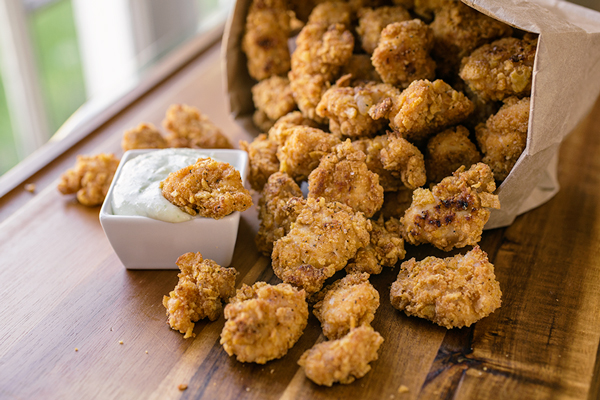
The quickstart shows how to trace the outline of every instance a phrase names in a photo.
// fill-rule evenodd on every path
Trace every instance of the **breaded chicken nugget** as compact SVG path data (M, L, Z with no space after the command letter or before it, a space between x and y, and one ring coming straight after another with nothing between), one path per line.
M385 169L384 168L381 159L381 151L389 145L388 135L382 135L371 138L365 138L351 142L356 149L363 151L366 155L366 162L369 170L379 175L379 182L385 192L398 190L404 187L404 185L399 175Z
M499 284L495 277L494 267L488 260L486 253L477 246L464 255L459 255L443 259L432 257L428 257L417 263L414 258L403 263L397 279L392 285L390 295L392 305L399 310L403 311L408 315L427 319L441 326L449 328L468 326L489 315L501 305L501 292Z
M396 22L387 25L381 32L381 36L372 56L372 63L384 82L404 88L408 87L413 81L423 79L434 79L436 64L429 54L433 46L433 32L422 20L416 19L410 21Z
M359 274L350 274L322 290L325 292L323 299L314 305L313 314L320 320L324 334L329 340L340 339L356 327L365 325L369 326L379 305L379 294L369 281L369 273L363 273Z
M207 157L198 159L196 163L172 173L161 183L162 193L166 199L186 212L192 215L198 214L203 217L218 219L225 217L235 211L243 211L247 209L253 204L251 196L248 190L244 188L239 171L235 170L229 163L216 161Z
M388 135L388 142L386 146L382 148L380 157L384 169L391 171L394 176L399 176L406 187L412 189L422 186L426 183L426 174L424 160L424 156L417 147L410 143L405 139L395 134Z
M323 198L310 198L292 225L289 233L275 242L272 257L272 264L275 274L285 282L304 289L310 294L320 290L325 280L344 267L349 259L353 258L359 248L368 245L370 238L371 222L366 219L362 213L354 213L350 207L337 202L328 202Z
M372 54L377 46L382 30L388 25L395 22L407 21L411 19L410 13L403 6L385 6L376 8L361 8L358 13L359 21L356 30L361 40L362 47L368 54Z
M312 128L304 126L297 126L289 129L288 136L284 145L278 149L277 156L280 161L280 171L285 172L297 181L307 180L309 173L318 166L320 161L323 156L331 152L334 146L340 143L340 139L336 136L316 128Z
M368 219L380 209L383 203L383 189L379 183L379 178L377 174L369 170L365 161L366 155L352 146L350 139L349 139L333 148L331 153L322 158L317 168L312 171L308 178L308 198L315 198L324 197L328 202L336 201L348 205L356 212L362 212Z
M234 268L225 268L220 266L212 260L203 258L200 252L195 253L189 252L179 257L176 262L181 272L178 274L179 280L174 290L169 295L163 297L163 306L167 309L168 323L173 329L185 334L184 338L196 336L193 332L194 323L203 318L208 318L212 321L216 320L221 314L222 310L221 300L226 300L235 294L235 283L237 272Z
M511 38L504 38L482 46L473 51L469 56L462 59L459 75L467 84L472 91L485 100L502 100L507 97L514 96L522 97L530 96L532 83L532 74L537 45L537 35L527 34L523 39Z
M504 100L504 104L496 114L491 116L485 124L479 124L476 128L476 135L477 141L484 155L483 162L489 165L494 174L494 178L501 181L505 179L508 175L526 146L530 106L530 98L527 97L520 100L515 97L510 97Z
M334 24L342 24L348 28L351 22L351 9L348 3L339 1L327 1L316 5L310 14L308 20L308 24L319 24L327 26Z
M303 367L307 377L317 384L331 387L336 381L346 385L357 379L361 378L371 370L369 363L378 359L378 350L384 340L381 335L368 326L361 326L354 329L347 335L339 339L320 343L305 352L297 363Z
M288 75L289 78L294 100L302 114L305 118L313 120L319 123L327 122L316 114L316 108L327 89L331 86L330 79L327 75L321 74L306 74L298 73L292 70Z
M376 115L378 110L372 108L370 112L375 119L387 115L390 121L390 126L406 139L412 142L425 140L432 134L440 131L447 127L460 123L470 115L474 108L473 104L463 93L455 91L450 85L439 79L433 82L426 80L415 81L399 96L394 98L391 109L381 115Z
M78 155L75 166L62 174L57 188L63 194L77 194L77 200L83 205L92 207L102 204L106 196L115 173L119 164L119 160L112 154L101 153L93 156Z
M411 206L413 189L401 188L400 190L392 192L384 192L384 202L379 214L386 219L391 218L401 219L404 215L405 211Z
M126 151L136 149L162 149L168 147L168 143L157 128L152 123L141 123L136 127L128 130L124 132L121 144L123 151Z
M270 119L264 111L260 109L255 109L255 110L252 116L252 120L254 124L260 132L265 132L272 128L274 124L274 121Z
M268 132L268 139L277 142L278 146L282 146L284 145L289 133L293 133L287 129L297 126L305 126L313 128L318 128L321 126L316 122L308 118L304 117L300 111L293 111L278 119L273 126Z
M220 342L229 356L235 355L239 362L252 362L263 364L271 360L283 357L301 336L308 320L308 305L305 298L305 292L294 288L288 284L283 283L273 286L263 282L257 282L251 287L244 284L230 300L224 311L226 322L222 332Z
M261 81L252 87L252 91L253 101L256 108L264 112L269 119L275 121L292 111L297 107L293 97L288 77L273 76Z
M255 240L258 250L266 256L271 256L274 242L284 236L289 232L291 224L295 221L303 205L302 192L300 188L293 179L283 172L277 172L269 177L268 181L262 190L258 205L258 216L260 223L257 235ZM288 203L292 199L294 199L292 203Z
M245 30L242 42L242 49L246 55L248 70L251 77L259 81L275 75L285 75L290 69L290 55L287 42L290 32L290 20L284 0L253 0L247 15Z
M196 108L181 104L174 104L169 107L166 114L166 118L163 122L163 127L170 132L166 137L169 147L210 148L221 148L228 149L233 148L229 140L213 122L206 116L200 113Z
M483 228L490 215L488 208L500 208L498 196L492 194L496 188L492 172L486 164L478 163L466 171L464 167L459 168L452 176L445 178L431 190L418 188L414 191L412 203L401 221L404 228L403 233L404 240L412 244L430 243L441 250L448 251L455 247L459 248L469 245L475 245L480 241Z
M437 134L428 140L425 158L425 163L428 181L436 183L450 175L461 166L468 168L481 161L481 155L474 144L469 138L469 131L461 125L447 129Z
M276 154L279 146L275 141L269 139L266 134L260 134L250 143L243 141L239 141L240 149L248 153L250 170L249 168L248 180L252 188L257 191L261 191L270 176L279 170L279 161Z
M502 22L493 19L470 7L458 1L451 1L446 3L436 11L434 21L430 24L434 37L434 45L432 54L437 63L439 76L446 78L454 77L457 73L462 58L467 56L478 47L493 40L512 35L512 28Z

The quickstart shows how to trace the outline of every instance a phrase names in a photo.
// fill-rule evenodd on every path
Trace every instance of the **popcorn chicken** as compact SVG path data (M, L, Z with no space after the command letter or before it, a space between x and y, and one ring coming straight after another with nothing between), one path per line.
M418 148L410 143L405 139L396 135L388 135L388 145L382 148L380 157L384 169L391 171L394 176L399 176L406 187L412 189L424 185L426 181L426 174L423 154L418 149Z
M347 27L350 27L351 19L351 9L348 3L338 1L327 1L316 5L310 14L308 20L308 24L319 24L327 26L334 24L341 24Z
M404 187L404 185L399 175L385 169L381 160L381 151L389 145L389 140L388 135L382 135L371 138L364 138L352 142L352 145L358 150L360 150L366 154L366 161L368 168L379 176L379 182L385 192L398 190Z
M450 175L461 166L468 168L481 161L481 155L474 144L469 138L469 131L461 125L447 129L430 138L427 144L427 149L425 157L425 163L428 180L435 183Z
M283 283L273 286L263 282L257 282L251 287L244 284L230 300L224 311L226 320L221 336L220 342L229 356L235 355L239 362L254 362L258 364L264 364L271 360L283 357L301 336L307 324L308 314L308 307L303 290L297 290L288 284Z
M120 161L112 154L101 153L93 156L78 155L75 166L62 174L57 188L63 194L77 194L77 200L83 205L91 207L102 204L107 194L111 183Z
M493 265L488 261L487 254L477 246L464 255L459 255L442 259L434 257L428 257L417 263L414 258L403 263L397 279L392 285L390 297L393 306L409 315L427 319L439 325L449 329L457 327L469 326L495 311L501 305L501 292L499 284L495 277Z
M288 77L273 76L263 80L252 87L252 93L254 105L259 110L263 111L270 120L275 121L292 111L297 107L293 97Z
M294 132L287 129L298 126L305 126L313 128L318 128L321 126L316 122L308 118L304 117L300 111L293 111L278 119L275 123L272 128L268 130L268 139L277 142L278 146L283 146L288 136Z
M233 148L229 140L214 123L212 123L208 117L200 113L196 108L181 104L173 104L167 111L166 118L163 122L163 126L170 132L166 137L169 147L210 148L221 148L228 149Z
M248 153L249 159L249 168L248 180L252 188L257 191L261 190L271 175L279 170L280 163L277 157L278 143L269 139L266 134L259 134L250 144L246 141L239 141L240 148Z
M194 323L203 318L208 318L212 321L216 320L221 314L222 310L221 300L225 300L234 295L235 291L235 282L237 271L233 268L223 268L212 260L204 259L200 252L195 253L189 252L179 257L176 262L181 272L178 274L179 280L174 290L170 292L169 296L164 296L163 305L167 309L168 323L171 328L185 334L184 338L194 337Z
M376 8L361 8L358 13L359 21L356 30L361 40L362 47L368 54L372 54L377 46L382 30L391 23L397 22L406 21L411 19L410 13L403 6L385 6Z
M168 147L168 143L157 128L153 124L147 123L140 123L136 128L132 128L124 132L121 144L123 151L126 151L136 149L162 149Z

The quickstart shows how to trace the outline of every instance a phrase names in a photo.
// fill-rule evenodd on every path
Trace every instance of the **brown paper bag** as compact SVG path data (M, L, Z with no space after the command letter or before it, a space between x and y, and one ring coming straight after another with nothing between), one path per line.
M528 136L526 148L510 173L497 190L502 208L493 211L485 228L490 229L510 225L518 215L526 212L546 202L559 191L557 177L558 151L562 141L588 113L600 93L600 13L560 0L461 0L466 4L489 16L522 30L539 34L537 51L534 64ZM226 79L225 83L232 117L249 132L259 133L252 121L253 106L251 88L255 82L249 76L246 67L246 58L241 49L241 42L250 0L238 0L228 22L223 40L223 63Z

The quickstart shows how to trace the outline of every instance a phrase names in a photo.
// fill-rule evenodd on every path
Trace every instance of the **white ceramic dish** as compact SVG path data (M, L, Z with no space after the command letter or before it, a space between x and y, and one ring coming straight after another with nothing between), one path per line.
M100 223L111 245L126 269L178 269L175 262L179 256L187 252L201 252L204 258L211 259L223 266L230 266L236 241L240 216L240 212L235 212L228 216L218 220L207 218L197 217L189 221L176 223L166 222L142 216L132 215L113 215L111 200L114 187L126 162L142 154L158 150L131 150L124 154L100 211ZM230 164L239 171L245 184L248 163L248 157L246 151L219 149L197 149L198 157L210 157Z

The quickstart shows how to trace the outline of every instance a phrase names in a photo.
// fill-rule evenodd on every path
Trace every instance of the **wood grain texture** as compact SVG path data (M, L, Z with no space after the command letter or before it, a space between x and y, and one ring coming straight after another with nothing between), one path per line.
M303 352L324 339L317 320L313 315L303 336L284 358L261 365L238 363L218 345L224 319L197 322L194 339L186 339L168 327L161 300L177 283L177 271L127 271L114 254L98 222L99 208L82 207L70 196L61 196L55 189L57 177L74 163L76 155L109 151L121 156L120 143L122 131L144 120L159 125L169 104L177 102L191 104L203 111L235 141L251 138L229 119L223 94L218 47L214 48L113 118L32 177L41 189L33 194L8 195L0 199L0 329L0 398L15 399L125 398L154 399L333 399L356 398L391 399L478 399L482 398L573 399L598 399L600 375L600 158L593 155L600 150L600 100L590 115L562 146L559 171L561 191L548 203L520 217L510 227L485 232L481 244L493 262L503 293L502 308L473 326L449 331L420 319L407 317L390 306L389 289L398 272L398 266L370 279L382 297L373 325L385 340L369 374L351 384L320 387L307 380L297 362ZM269 259L258 254L253 241L258 225L255 207L242 214L233 264L239 271L237 287L260 280L277 284ZM408 247L407 258L445 254L429 246ZM405 385L409 392L398 392Z

